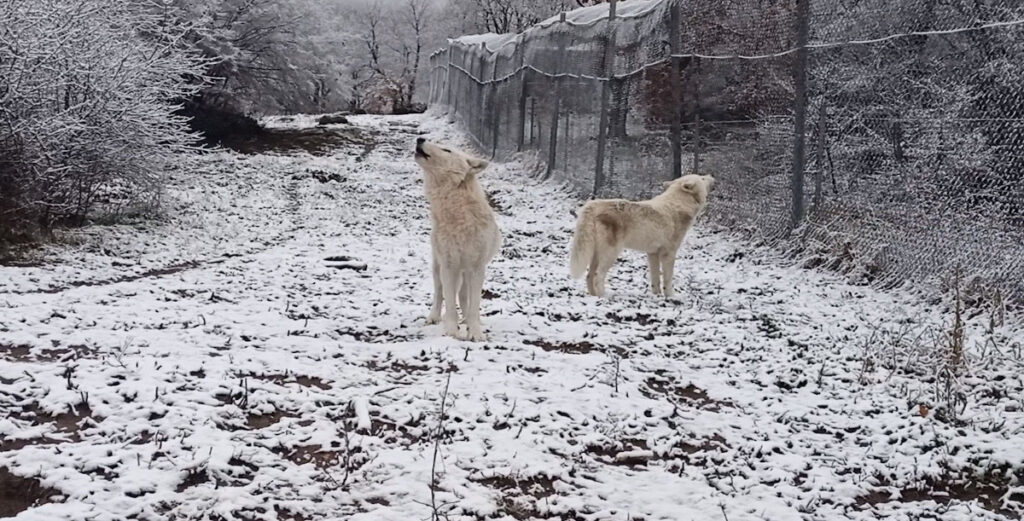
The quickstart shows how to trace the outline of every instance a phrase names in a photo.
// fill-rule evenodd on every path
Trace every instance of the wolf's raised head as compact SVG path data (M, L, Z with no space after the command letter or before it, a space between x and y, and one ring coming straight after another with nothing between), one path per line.
M709 175L688 174L672 181L667 182L663 184L665 190L662 195L687 195L692 197L698 204L702 206L706 204L709 193L714 185L715 181L713 177Z
M474 157L460 151L428 141L423 138L416 138L415 159L428 176L433 177L433 181L440 183L447 183L460 184L470 177L478 174L488 167L489 161Z

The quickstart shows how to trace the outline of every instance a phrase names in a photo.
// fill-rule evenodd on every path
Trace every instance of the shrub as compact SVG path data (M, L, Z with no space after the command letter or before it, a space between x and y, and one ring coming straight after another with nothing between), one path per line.
M190 149L196 137L187 131L185 117L173 115L179 101L192 96L203 83L204 62L184 38L188 29L175 22L157 3L146 0L8 0L0 4L0 132L0 242L26 239L57 224L81 224L99 202L118 206L155 203L159 197L167 169L180 152Z

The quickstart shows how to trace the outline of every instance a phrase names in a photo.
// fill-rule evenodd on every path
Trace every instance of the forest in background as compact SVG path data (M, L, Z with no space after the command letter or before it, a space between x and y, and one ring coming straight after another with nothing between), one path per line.
M0 0L0 171L0 245L34 241L57 225L83 225L99 203L115 214L152 214L160 201L166 172L200 141L215 142L224 135L258 133L257 117L276 114L337 112L402 113L422 110L426 57L452 35L493 31L519 31L561 9L577 8L579 0L115 0Z

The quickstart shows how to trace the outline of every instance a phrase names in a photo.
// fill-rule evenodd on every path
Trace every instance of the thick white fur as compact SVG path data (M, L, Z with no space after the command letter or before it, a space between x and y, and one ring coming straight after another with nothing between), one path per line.
M619 199L588 201L580 212L571 247L570 274L575 280L587 272L587 290L592 295L601 296L605 295L605 280L608 272L624 248L646 252L649 260L651 290L655 294L674 295L673 280L676 253L695 218L706 206L708 194L715 180L710 175L687 175L665 184L665 191L651 200L637 202Z
M432 307L426 320L429 325L441 321L445 335L476 341L484 340L480 317L480 302L485 269L500 247L501 237L493 212L476 176L488 166L488 162L448 147L418 139L416 161L424 171L426 196L429 204L432 223L431 239L434 298ZM459 334L456 295L467 327L467 333L463 336Z

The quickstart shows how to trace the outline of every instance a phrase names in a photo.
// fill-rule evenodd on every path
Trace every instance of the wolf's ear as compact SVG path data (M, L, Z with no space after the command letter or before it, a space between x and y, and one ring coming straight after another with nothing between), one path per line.
M477 174L483 171L489 166L489 162L487 160L476 158L471 157L467 159L470 170L472 174Z
M680 186L684 191L691 192L697 192L697 181L692 179L688 179L680 184Z

